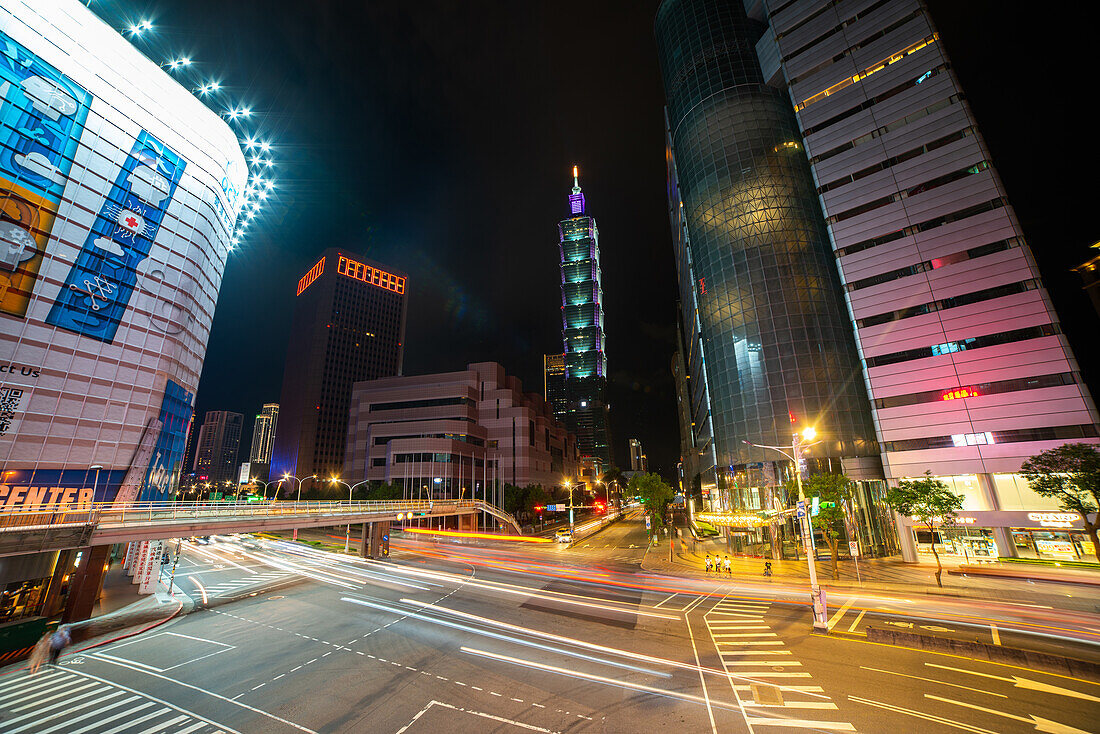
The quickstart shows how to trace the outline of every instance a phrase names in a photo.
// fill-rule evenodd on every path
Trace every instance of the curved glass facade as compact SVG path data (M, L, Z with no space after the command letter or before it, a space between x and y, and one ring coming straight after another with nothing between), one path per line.
M796 119L784 93L765 83L754 48L764 28L747 17L740 1L718 3L702 0L665 0L657 13L656 34L668 108L671 169L683 208L681 246L689 246L693 293L681 293L682 304L695 303L704 352L716 464L735 472L750 462L775 461L779 456L742 442L790 446L793 431L812 424L825 443L811 451L814 458L876 456L878 452L851 328ZM684 312L685 323L697 316Z

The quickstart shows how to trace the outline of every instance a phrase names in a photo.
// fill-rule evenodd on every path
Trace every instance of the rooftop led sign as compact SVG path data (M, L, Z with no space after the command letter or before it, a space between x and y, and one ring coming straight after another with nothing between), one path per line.
M400 294L405 293L405 278L391 274L381 270L339 255L338 266L338 273Z

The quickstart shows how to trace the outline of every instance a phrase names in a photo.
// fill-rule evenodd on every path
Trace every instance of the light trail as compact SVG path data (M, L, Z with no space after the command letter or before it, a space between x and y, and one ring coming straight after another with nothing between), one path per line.
M192 552L196 553L204 557L217 563L224 563L235 567L245 571L256 576L257 572L233 561L215 554L209 550L200 548L193 545L191 547Z
M202 596L203 604L207 604L208 602L207 592L201 583L195 577L190 577L190 581L195 584L198 588Z
M537 598L549 601L620 613L667 620L679 621L681 617L677 615L669 615L645 611L632 607L617 607L580 600L593 598L555 592L543 592L527 587L519 587L501 584L495 582L475 581L463 577L462 582L469 587L480 588L500 593ZM411 575L426 575L430 578L444 579L452 575L439 572L403 569Z
M703 698L695 695L666 690L640 684L627 682L592 674L568 670L532 661L520 659L463 646L460 650L469 654L505 662L532 669L555 673L564 676L598 682L613 686L637 691L641 691L661 696L675 698L703 705L707 703ZM742 711L738 705L724 702L712 701L710 705L732 711Z
M528 640L519 639L496 633L440 619L425 616L418 613L365 600L348 597L341 597L342 601L370 607L401 616L405 618L414 618L422 621L455 629L478 635L492 638L511 643L535 648L569 657L583 659L602 664L634 671L659 677L670 678L670 674L617 662L549 646Z
M450 537L485 539L522 542L533 543L548 543L552 542L550 539L535 537L511 535L500 535L485 533L432 530L420 528L402 527L402 532L427 535L434 535Z
M315 580L340 586L351 589L356 589L355 579L345 579L341 580L327 576L319 572L312 572L303 568L299 565L289 561L281 561L277 559L262 555L255 555L248 553L243 554L247 556L266 563L271 566L307 577Z
M581 640L478 616L452 609L403 597L400 602L411 605L421 607L494 626L535 637L540 637L601 652L659 665L664 665L694 672L700 672L751 683L762 683L755 679L712 668L605 646ZM783 690L798 690L766 681L766 685L774 686ZM805 692L808 695L828 700L827 696Z

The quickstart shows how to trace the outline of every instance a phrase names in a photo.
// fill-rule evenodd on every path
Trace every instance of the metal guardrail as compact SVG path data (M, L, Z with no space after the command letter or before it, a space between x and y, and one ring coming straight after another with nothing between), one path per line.
M376 501L316 501L294 502L273 500L265 502L162 502L102 503L76 503L64 505L24 505L17 508L0 508L0 531L42 529L81 525L96 525L100 527L116 527L179 520L280 517L292 516L309 517L331 516L335 519L350 515L360 516L372 514L423 513L434 515L482 511L514 524L515 520L511 515L481 500L406 501L402 500Z

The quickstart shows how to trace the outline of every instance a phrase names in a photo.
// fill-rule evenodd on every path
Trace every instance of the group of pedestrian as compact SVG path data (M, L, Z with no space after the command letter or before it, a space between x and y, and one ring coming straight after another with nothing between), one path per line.
M723 572L728 575L732 575L732 571L731 560L727 554L724 558L719 558L716 554L713 559L708 552L705 557L705 569L708 574L713 570L717 574L722 574Z

